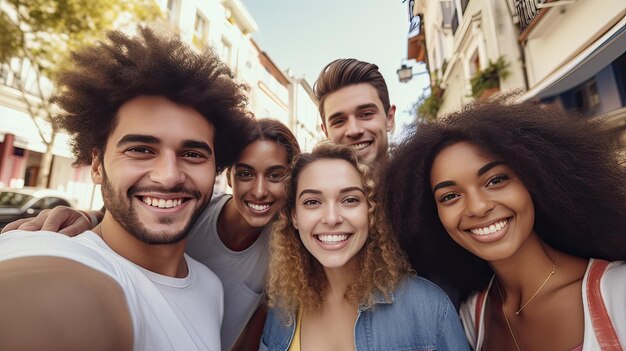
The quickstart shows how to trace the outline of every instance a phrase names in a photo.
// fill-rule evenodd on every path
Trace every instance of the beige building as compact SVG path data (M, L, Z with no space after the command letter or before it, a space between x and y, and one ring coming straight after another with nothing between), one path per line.
M473 100L471 78L488 67L490 62L495 62L501 57L508 65L508 77L499 80L500 90L526 89L523 68L523 61L520 47L516 41L516 29L512 13L512 7L505 1L483 0L415 0L413 14L423 19L423 37L425 42L418 50L412 49L416 58L422 57L427 62L434 94L439 90L440 106L436 115L441 115L456 110Z
M489 70L490 63L502 58L507 65L505 74L497 74L498 91L521 90L520 100L535 100L544 104L554 104L566 110L575 110L589 116L599 116L610 119L617 129L625 130L626 123L626 0L415 0L412 14L423 17L422 40L409 40L409 56L428 63L432 84L435 92L439 91L439 116L454 110L480 96L473 91L472 79Z
M516 8L519 20L520 33L517 39L523 44L528 82L528 91L519 99L524 100L536 100L546 104L556 105L566 110L575 110L587 116L596 116L607 119L626 136L626 64L626 0L562 1L545 2L538 7L520 6Z

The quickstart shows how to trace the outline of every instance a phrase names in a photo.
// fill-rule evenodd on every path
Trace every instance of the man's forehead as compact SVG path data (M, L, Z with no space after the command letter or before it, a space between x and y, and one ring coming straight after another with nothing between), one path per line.
M115 119L115 124L109 135L109 141L117 143L125 136L132 135L141 136L149 136L160 142L165 141L181 143L185 140L198 140L212 145L214 136L214 125L197 111L191 107L177 104L165 98L151 97L149 98L136 98L126 103L119 109Z
M382 102L375 88L371 85L367 83L361 83L344 87L332 93L328 94L324 102L324 112L327 117L338 112L348 112L363 107L374 105L378 108L382 110Z

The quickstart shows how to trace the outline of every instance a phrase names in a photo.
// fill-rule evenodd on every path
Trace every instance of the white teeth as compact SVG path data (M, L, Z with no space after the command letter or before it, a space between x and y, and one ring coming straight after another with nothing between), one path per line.
M178 206L182 204L183 200L181 199L167 199L169 200L161 199L154 198L152 197L144 196L143 198L143 202L150 206L161 208L170 208Z
M336 243L341 241L345 241L350 236L347 234L319 234L318 236L317 234L318 241L319 240L325 243Z
M255 204L248 202L247 201L246 205L252 209L252 210L260 212L264 211L270 208L271 206L271 204L262 204L264 205Z
M359 150L363 149L371 144L369 143L371 142L364 142L360 143L351 145L354 149Z
M478 235L486 235L494 233L500 230L505 227L508 223L508 219L503 219L486 227L480 228L475 228L468 230L472 233Z

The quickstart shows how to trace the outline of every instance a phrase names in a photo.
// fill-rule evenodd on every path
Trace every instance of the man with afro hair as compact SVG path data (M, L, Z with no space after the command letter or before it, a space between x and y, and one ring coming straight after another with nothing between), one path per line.
M246 110L246 87L234 82L232 71L211 51L196 53L175 36L161 36L144 27L139 27L137 35L130 36L118 31L108 32L107 39L73 54L72 68L59 76L60 94L55 101L62 110L55 122L73 137L72 147L78 164L90 166L93 182L101 185L106 212L98 227L72 238L55 233L12 231L0 237L0 350L219 350L223 303L223 291L220 281L209 269L184 254L187 231L211 198L215 175L230 164L239 150L250 120Z

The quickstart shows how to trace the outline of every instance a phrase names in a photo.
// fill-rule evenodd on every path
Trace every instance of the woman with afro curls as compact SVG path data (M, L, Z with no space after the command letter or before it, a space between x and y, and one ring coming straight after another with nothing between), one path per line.
M383 190L386 213L416 271L456 293L461 299L461 317L470 343L475 350L620 350L626 347L626 311L623 306L626 289L626 266L621 262L626 256L626 170L615 131L609 128L600 120L569 115L530 103L507 105L502 99L470 106L431 124L418 125L411 134L397 149L388 168Z

